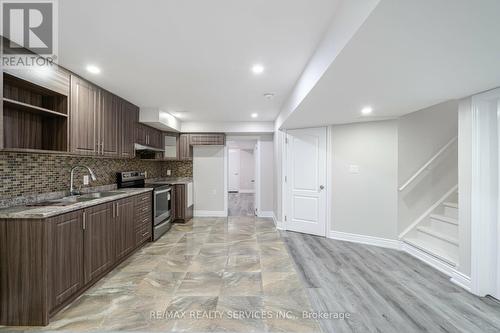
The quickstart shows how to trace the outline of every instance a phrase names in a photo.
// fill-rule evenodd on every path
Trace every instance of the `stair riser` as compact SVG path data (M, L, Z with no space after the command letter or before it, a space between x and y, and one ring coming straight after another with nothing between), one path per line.
M457 208L445 206L444 209L444 214L445 216L453 218L458 219L458 210Z
M426 233L419 231L417 233L417 237L427 242L431 242L434 246L434 247L439 249L445 253L446 253L448 257L453 258L458 258L458 246L455 245L440 239L432 236Z
M458 225L451 224L440 220L431 218L430 221L430 225L432 229L436 231L450 236L458 239Z

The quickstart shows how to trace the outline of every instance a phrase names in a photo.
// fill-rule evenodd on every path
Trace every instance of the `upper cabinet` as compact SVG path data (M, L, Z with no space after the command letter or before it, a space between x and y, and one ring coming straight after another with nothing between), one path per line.
M179 156L179 135L180 134L167 132L165 135L164 142L165 140L165 146L164 159L169 160L177 160Z
M115 95L107 91L97 87L88 82L72 74L71 79L71 152L87 155L107 156L116 157L134 157L134 143L135 127L137 123L139 109L135 106Z
M193 158L193 149L189 141L189 134L181 134L180 133L178 145L179 143L179 160L192 160Z
M194 133L196 134L191 134L189 135L190 145L196 146L197 145L217 145L224 146L225 144L225 134L223 133Z
M135 151L134 147L135 141L135 133L139 118L139 108L136 106L118 97L118 102L120 106L120 126L121 132L120 139L121 137L120 148L120 157L135 157Z
M164 139L163 132L154 128L138 123L136 129L136 143L147 146L159 149L164 149Z

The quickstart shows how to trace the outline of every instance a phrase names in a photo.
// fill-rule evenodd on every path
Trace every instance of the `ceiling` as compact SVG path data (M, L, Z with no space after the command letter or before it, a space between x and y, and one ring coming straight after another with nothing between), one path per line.
M394 118L447 100L461 98L500 86L500 18L500 0L422 0L416 1L382 0L326 71L308 95L283 123L283 128L295 128ZM361 117L361 109L368 105L373 107L373 115L366 117Z
M327 28L333 15L337 1L327 0L258 0L246 1L224 0L162 0L115 0L111 1L93 0L65 0L59 2L59 64L142 107L155 107L172 113L184 121L270 121L275 119L283 102L293 87ZM257 77L249 69L255 62L265 66L265 72ZM103 71L95 76L85 70L90 63L97 66ZM264 98L263 93L274 92L275 98L271 100ZM255 112L260 116L253 120L250 115Z

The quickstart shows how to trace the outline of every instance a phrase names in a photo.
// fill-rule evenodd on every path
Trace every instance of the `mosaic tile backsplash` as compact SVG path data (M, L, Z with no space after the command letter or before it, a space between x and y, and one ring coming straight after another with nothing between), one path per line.
M68 191L70 183L70 171L73 166L81 164L88 166L93 170L97 178L96 182L91 182L89 186L94 187L116 184L116 172L136 170L147 172L147 178L153 178L166 177L168 168L172 171L171 177L192 177L192 161L151 161L136 159L123 159L101 158L65 155L25 153L5 152L0 152L0 202L19 197L31 196L44 193ZM75 175L75 185L78 187L82 186L83 175L88 174L83 170L79 170Z

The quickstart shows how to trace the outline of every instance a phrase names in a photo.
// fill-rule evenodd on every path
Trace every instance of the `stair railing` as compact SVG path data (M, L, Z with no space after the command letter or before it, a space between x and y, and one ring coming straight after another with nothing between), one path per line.
M430 165L431 165L458 140L458 136L456 136L453 138L446 144L435 154L416 172L400 187L399 186L399 191L403 191L406 188L418 178L422 173L428 169Z

